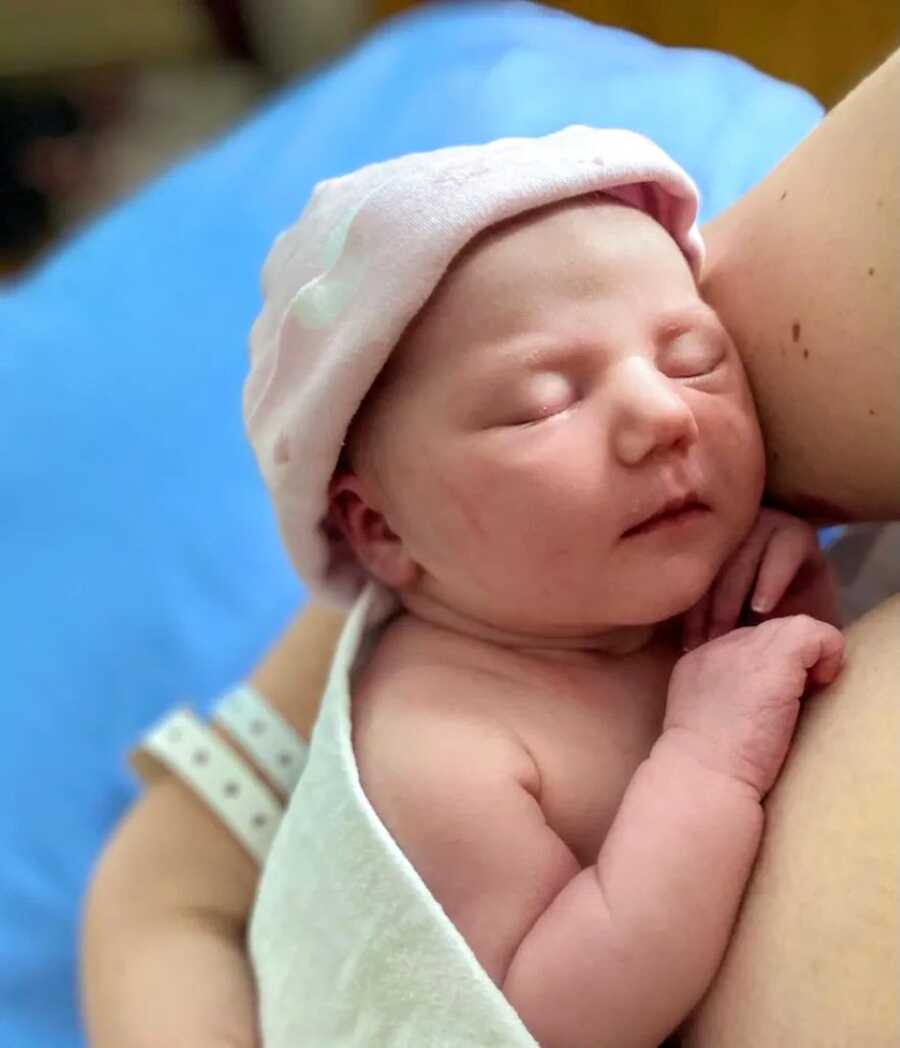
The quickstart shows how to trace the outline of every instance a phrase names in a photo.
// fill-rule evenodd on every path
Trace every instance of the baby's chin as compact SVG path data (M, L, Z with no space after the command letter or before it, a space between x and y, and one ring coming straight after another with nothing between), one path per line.
M555 592L548 589L542 580L518 579L518 585L493 593L489 588L476 596L469 591L461 601L458 595L429 585L426 590L402 594L401 601L406 610L421 618L477 632L483 631L487 637L497 630L505 634L565 638L625 628L655 626L672 620L688 611L707 591L718 573L719 565L707 557L672 557L662 570L621 573L621 577L605 576L589 588L572 581Z
M634 594L628 601L623 601L618 609L613 608L611 616L617 618L619 626L652 626L678 617L693 608L712 583L711 579L707 582L690 585L674 586L665 592L659 593ZM661 581L660 588L667 584Z
M670 593L631 594L630 599L617 602L608 594L600 599L567 601L561 593L558 600L548 598L539 603L523 601L511 606L504 600L477 605L454 606L450 603L443 603L439 610L435 605L407 604L405 609L420 617L481 636L485 639L540 637L549 642L558 641L560 647L569 647L580 639L654 627L670 622L683 614L699 600L705 590L694 586L689 595Z
M605 602L596 611L606 620L620 626L643 626L659 624L681 616L696 604L708 591L718 573L718 565L679 564L674 562L654 577L640 579L622 587L618 598Z

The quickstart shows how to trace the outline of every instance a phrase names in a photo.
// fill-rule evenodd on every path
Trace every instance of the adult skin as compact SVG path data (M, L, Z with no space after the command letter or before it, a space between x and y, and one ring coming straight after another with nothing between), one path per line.
M841 103L763 182L703 229L709 252L702 289L736 340L753 388L767 445L767 480L770 497L799 515L845 521L900 519L900 118L900 50Z
M710 251L703 291L735 338L754 389L767 447L769 495L773 500L801 515L837 521L900 518L900 51L857 88L758 186L703 231ZM709 993L684 1032L688 1048L774 1048L781 1045L886 1048L900 1043L897 991L899 866L896 827L900 693L900 598L893 597L849 627L846 669L834 684L808 700L781 781L767 799L764 841L725 960Z

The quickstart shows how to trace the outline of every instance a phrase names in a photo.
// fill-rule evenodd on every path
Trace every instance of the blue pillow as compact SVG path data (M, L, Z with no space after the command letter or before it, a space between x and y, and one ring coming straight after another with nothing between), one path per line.
M315 181L390 155L507 135L539 135L574 122L634 128L653 137L690 171L701 187L707 219L752 186L818 121L821 109L811 97L724 55L662 48L626 32L603 28L529 4L447 4L428 7L390 23L332 67L289 89L228 137L186 161L66 244L30 279L0 295L0 448L0 647L5 680L0 710L0 1044L24 1048L82 1045L76 1006L75 948L80 897L101 843L135 793L122 754L150 721L187 696L205 709L211 698L249 669L304 598L279 545L270 510L243 436L239 410L247 331L258 304L258 269L273 235L296 217Z

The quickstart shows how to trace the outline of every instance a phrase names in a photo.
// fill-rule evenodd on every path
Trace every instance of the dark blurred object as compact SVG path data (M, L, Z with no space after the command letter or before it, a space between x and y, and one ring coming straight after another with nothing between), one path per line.
M205 8L223 49L226 53L235 58L249 60L255 57L252 49L242 0L201 0L201 6Z
M70 202L80 197L97 178L99 137L126 117L134 101L135 73L124 67L109 66L102 69L78 72L55 78L0 78L0 277L20 269L71 220Z
M91 213L85 203L108 205L112 197L102 195L109 182L105 152L120 130L131 126L138 97L137 87L145 70L219 61L223 54L220 38L239 48L239 23L227 28L228 0L131 0L126 4L108 0L0 0L0 279L17 276L64 232ZM194 103L190 94L177 100L173 120ZM219 8L219 21L214 25L208 10ZM172 154L161 150L160 165ZM117 191L131 188L117 183Z
M78 137L84 126L84 116L69 98L52 91L19 92L0 89L0 250L4 255L29 251L46 236L51 224L52 198L57 191L67 189L80 178L81 167Z
M94 70L111 65L141 65L161 62L205 60L220 51L204 5L195 0L5 0L0 0L0 77L63 76L79 70Z

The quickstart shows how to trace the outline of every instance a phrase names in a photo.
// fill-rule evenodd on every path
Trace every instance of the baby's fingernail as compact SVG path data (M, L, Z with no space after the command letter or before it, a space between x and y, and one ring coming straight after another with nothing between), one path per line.
M766 596L755 596L751 602L751 609L758 614L764 614L771 610L772 607L770 598Z

